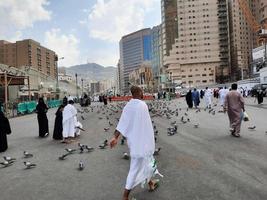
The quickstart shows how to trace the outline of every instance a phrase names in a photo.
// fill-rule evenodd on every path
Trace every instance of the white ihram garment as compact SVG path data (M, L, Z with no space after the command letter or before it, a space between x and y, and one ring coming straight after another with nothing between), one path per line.
M80 134L81 130L78 128L83 128L83 125L78 121L76 115L75 118L75 134L76 136L80 136Z
M125 137L127 138L127 141L130 152L131 160L130 168L125 187L128 190L130 190L139 184L150 180L154 174L158 172L156 169L156 165L153 164L154 162L153 154L155 150L155 146L154 133L152 124L148 109L146 103L137 99L133 99L128 102L124 108L120 119L118 125L116 129Z
M76 122L75 118L77 114L77 110L76 109L73 105L69 104L68 105L64 107L63 114L63 138L74 137L75 135L75 128Z
M205 98L206 107L212 106L211 105L212 101L211 103L212 92L211 89L206 89L208 90L205 90L204 98Z
M229 91L230 90L225 89L221 89L219 92L220 104L222 107L224 105L225 99L226 96Z

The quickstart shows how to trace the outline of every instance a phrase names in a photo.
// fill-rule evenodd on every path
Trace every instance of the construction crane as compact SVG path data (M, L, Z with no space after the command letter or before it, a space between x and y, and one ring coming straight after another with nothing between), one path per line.
M258 23L258 22L253 15L247 2L247 0L238 0L239 4L240 7L248 23L253 31L253 32L257 34L257 41L259 46L263 44L264 44L265 50L265 63L262 63L261 67L260 68L264 67L264 64L266 68L267 66L267 52L266 48L267 36L267 23L261 24Z

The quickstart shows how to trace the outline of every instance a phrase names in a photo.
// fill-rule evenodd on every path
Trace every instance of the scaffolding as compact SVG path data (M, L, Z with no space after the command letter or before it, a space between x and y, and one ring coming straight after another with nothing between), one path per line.
M31 101L31 94L30 85L29 76L18 76L11 73L9 73L6 71L4 72L0 72L0 86L4 87L4 99L5 111L7 111L8 107L8 87L10 86L14 86L25 85L25 80L27 80L28 90L29 101L30 99Z

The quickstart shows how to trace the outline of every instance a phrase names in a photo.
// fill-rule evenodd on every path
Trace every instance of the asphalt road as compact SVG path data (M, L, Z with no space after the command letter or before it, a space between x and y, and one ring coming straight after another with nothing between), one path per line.
M229 135L228 120L227 115L217 112L214 116L203 110L198 114L193 110L188 111L190 122L185 124L180 123L180 118L186 110L186 106L183 100L172 101L169 106L173 109L180 108L179 116L170 120L160 117L153 117L159 133L157 147L163 148L157 157L159 170L164 176L157 191L151 193L139 186L132 192L132 196L139 200L263 200L267 200L267 133L267 105L257 106L252 99L247 99L247 110L252 120L242 124L241 138L234 138ZM80 142L96 148L94 152L70 155L65 161L59 161L58 157L64 153L66 148L77 148L77 143L66 145L52 139L55 109L51 109L48 114L49 118L50 137L43 139L38 138L38 126L35 114L15 118L10 120L13 132L8 138L9 148L5 153L1 153L0 157L7 155L17 158L16 162L10 167L0 169L0 200L52 200L120 200L122 195L129 166L129 161L121 159L123 152L127 152L127 146L118 145L114 150L107 149L101 150L96 147L106 139L110 139L114 130L115 126L111 127L110 131L104 132L103 128L108 126L108 122L105 118L100 121L99 116L106 116L96 113L97 109L92 112L82 114L86 120L80 120L86 130L79 138ZM35 156L28 160L37 164L36 168L29 170L24 169L22 154L25 149ZM167 127L170 127L170 122L175 120L178 122L178 134L171 136L167 136ZM81 159L85 165L84 171L77 171L78 164ZM116 124L116 119L120 113L110 116L112 123ZM255 125L256 129L252 131L247 127ZM199 128L194 128L194 123L199 123ZM214 109L219 110L218 106Z

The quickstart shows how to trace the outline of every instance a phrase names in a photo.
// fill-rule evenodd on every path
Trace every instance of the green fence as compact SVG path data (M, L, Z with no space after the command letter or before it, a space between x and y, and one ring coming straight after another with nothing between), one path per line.
M18 114L23 114L21 115L26 114L33 113L35 111L37 104L35 101L32 101L28 102L23 102L18 104L17 108ZM48 100L47 103L48 107L51 108L59 107L62 103L62 100Z
M62 104L62 100L51 100L47 101L47 104L49 108L53 108L58 107Z

